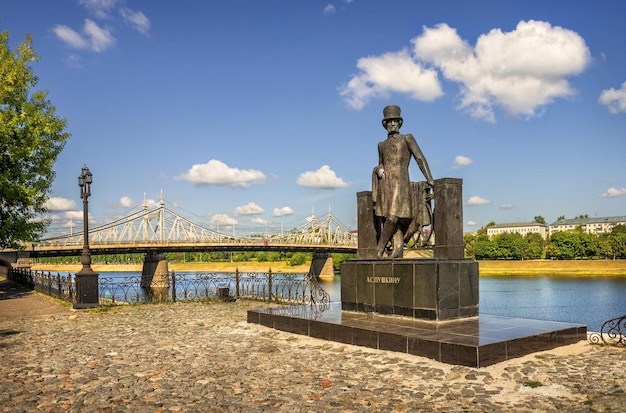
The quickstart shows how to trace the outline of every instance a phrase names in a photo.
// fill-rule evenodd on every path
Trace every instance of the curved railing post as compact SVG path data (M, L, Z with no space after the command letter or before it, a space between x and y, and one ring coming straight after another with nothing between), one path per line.
M605 321L602 325L599 332L596 332L589 334L589 340L591 343L598 344L602 343L620 345L626 346L626 315Z
M176 288L176 278L175 273L176 272L172 271L171 279L172 291L172 300L175 304L177 295Z
M272 271L270 267L268 274L268 302L272 302Z
M236 268L235 271L235 298L238 299L239 299L240 280L240 276L238 268Z

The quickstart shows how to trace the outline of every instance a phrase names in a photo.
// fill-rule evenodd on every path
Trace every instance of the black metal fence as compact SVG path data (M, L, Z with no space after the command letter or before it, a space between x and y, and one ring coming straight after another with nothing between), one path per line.
M589 334L589 342L596 344L602 344L600 343L626 346L626 315L620 317L608 320L603 323L599 332L594 332Z
M58 274L55 275L50 272L35 271L19 269L10 269L8 273L8 279L18 283L39 292L56 298L65 301L73 303L75 300L75 282L71 274L64 275Z
M153 282L146 286L142 276L106 277L99 277L98 287L100 304L128 303L133 304L167 301L173 302L217 299L227 301L232 301L241 298L292 304L330 304L330 296L318 283L316 277L306 274L286 274L269 272L265 273L237 271L233 273L204 273L192 274L170 272L168 276L157 283ZM37 291L71 303L75 302L75 277L70 274L64 275L20 269L11 269L8 278Z

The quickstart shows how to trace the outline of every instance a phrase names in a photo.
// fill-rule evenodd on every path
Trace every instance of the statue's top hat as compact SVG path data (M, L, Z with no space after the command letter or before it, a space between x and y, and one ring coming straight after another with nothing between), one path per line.
M403 120L401 116L401 110L399 106L395 105L387 105L383 110L383 118L382 122L384 127L387 120L397 119L400 121L400 125L402 124Z

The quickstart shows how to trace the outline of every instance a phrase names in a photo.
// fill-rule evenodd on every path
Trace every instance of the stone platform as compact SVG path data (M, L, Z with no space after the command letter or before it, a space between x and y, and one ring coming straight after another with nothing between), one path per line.
M279 330L337 342L427 357L444 363L474 367L484 367L506 360L523 356L528 354L578 342L586 339L586 325L515 318L481 314L477 317L441 322L417 320L413 318L342 311L340 302L323 305L307 305L249 310L246 321Z

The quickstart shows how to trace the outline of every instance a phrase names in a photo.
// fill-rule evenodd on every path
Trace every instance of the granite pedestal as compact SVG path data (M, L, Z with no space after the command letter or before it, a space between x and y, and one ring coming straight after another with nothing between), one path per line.
M395 260L349 260L341 266L341 301L343 310L386 315L395 315L434 321L444 321L478 316L479 306L479 294L478 263L471 259L444 260L428 259L399 259Z

